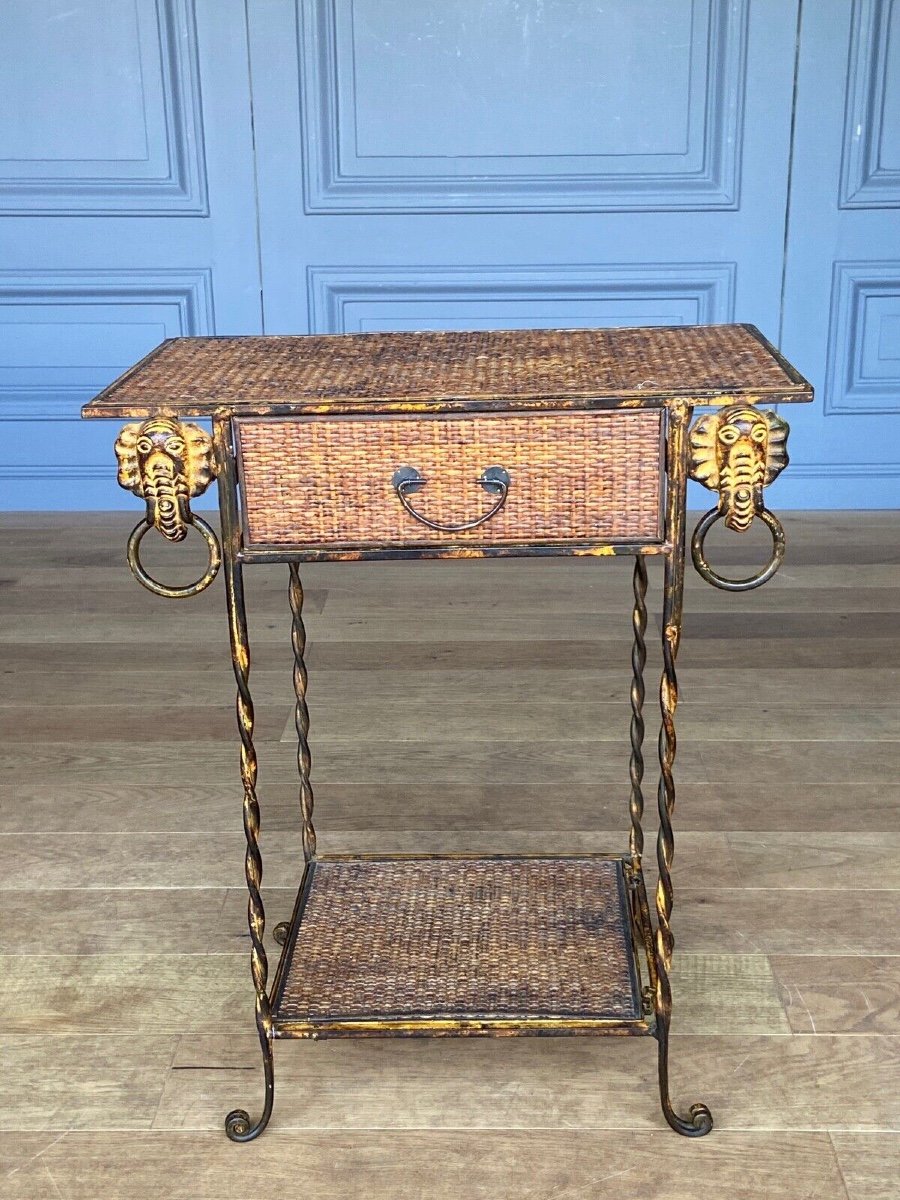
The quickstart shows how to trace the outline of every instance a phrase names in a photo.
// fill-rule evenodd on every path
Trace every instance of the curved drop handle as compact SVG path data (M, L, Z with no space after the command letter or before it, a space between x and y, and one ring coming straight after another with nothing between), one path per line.
M206 589L216 577L221 564L221 551L217 537L208 524L196 514L188 512L187 524L196 528L206 541L208 549L208 566L202 577L192 584L180 587L172 587L161 583L152 577L145 569L140 559L140 546L144 537L154 526L150 521L142 521L137 524L128 539L127 548L127 561L134 577L147 589L157 595L169 598L189 598Z
M757 574L740 579L732 579L720 575L711 568L705 557L704 546L707 533L716 522L725 518L726 512L719 506L708 511L698 522L691 540L691 553L695 569L705 581L722 590L733 592L749 591L763 585L776 573L784 560L786 544L784 530L778 518L765 507L761 507L755 515L765 523L771 532L773 541L773 552L767 565Z
M409 499L410 494L423 489L429 480L411 466L403 466L394 473L391 482L404 509L414 518L431 529L443 532L457 533L475 529L488 521L502 509L508 497L510 482L510 476L502 466L493 466L486 468L475 482L490 494L499 497L489 510L477 518L470 521L457 524L442 524L432 520L416 510Z

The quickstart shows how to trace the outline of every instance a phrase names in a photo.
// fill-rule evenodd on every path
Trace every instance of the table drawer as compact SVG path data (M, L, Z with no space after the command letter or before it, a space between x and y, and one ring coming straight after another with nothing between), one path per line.
M418 546L453 543L494 545L563 541L658 541L661 535L662 409L634 411L342 417L253 418L235 421L248 546ZM398 473L403 467L419 473L421 481L406 472L407 484L398 491ZM489 468L503 468L501 473L482 477Z

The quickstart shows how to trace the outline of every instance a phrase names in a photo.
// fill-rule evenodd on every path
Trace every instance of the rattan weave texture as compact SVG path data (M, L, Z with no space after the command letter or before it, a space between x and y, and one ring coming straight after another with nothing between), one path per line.
M415 332L328 336L181 338L166 343L87 406L86 416L135 415L152 411L202 415L222 409L252 414L271 406L353 400L413 403L453 401L596 397L796 392L798 399L809 399L809 387L790 375L758 336L742 325L612 329Z
M278 1022L427 1016L465 1019L487 1015L502 1019L566 1016L579 1019L639 1020L640 1006L634 972L621 861L582 858L490 859L459 859L322 861L315 864L312 882L276 1013Z
M415 544L455 541L502 543L564 539L652 541L660 537L661 409L630 412L491 414L464 417L286 418L244 420L238 423L242 482L250 545ZM475 482L485 469L499 464L510 473L509 497L504 507L477 529L455 534L432 531L405 511L390 481L395 471L403 465L415 467L429 482L414 498L416 509L441 525L457 525L487 513L495 499Z

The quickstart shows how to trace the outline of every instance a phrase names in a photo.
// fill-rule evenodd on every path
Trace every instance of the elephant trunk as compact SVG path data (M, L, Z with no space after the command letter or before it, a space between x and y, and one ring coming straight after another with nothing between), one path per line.
M719 488L720 494L720 507L724 512L724 521L727 528L737 532L746 532L763 503L763 489L765 481L765 464L757 446L749 437L741 437L730 447L720 472Z
M188 521L188 490L185 478L177 469L171 457L158 451L148 456L144 469L144 495L147 505L148 523L152 523L168 541L179 542L186 538Z

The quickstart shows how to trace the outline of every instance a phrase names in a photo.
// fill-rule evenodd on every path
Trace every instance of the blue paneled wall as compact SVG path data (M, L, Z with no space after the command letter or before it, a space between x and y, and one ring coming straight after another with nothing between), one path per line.
M652 22L631 0L496 0L102 0L4 0L0 22L0 403L0 506L62 508L134 506L114 485L111 427L77 421L80 403L163 338L174 334L754 321L818 386L814 409L794 413L793 466L776 485L779 506L898 506L900 474L900 0L769 0L654 0Z

